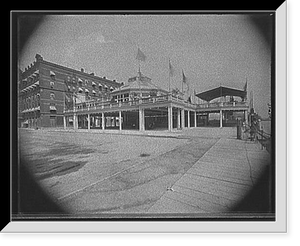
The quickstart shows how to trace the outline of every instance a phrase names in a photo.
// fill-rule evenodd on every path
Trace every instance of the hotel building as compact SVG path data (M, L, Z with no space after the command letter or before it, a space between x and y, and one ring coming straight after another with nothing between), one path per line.
M42 56L37 54L33 63L20 73L19 77L19 93L18 97L19 101L19 125L22 127L39 128L48 127L63 127L64 123L64 111L70 108L73 108L76 103L82 103L99 100L104 101L109 100L111 91L122 85L113 80L109 80L104 77L95 76L94 73L86 73L83 68L79 71L53 63L44 60Z

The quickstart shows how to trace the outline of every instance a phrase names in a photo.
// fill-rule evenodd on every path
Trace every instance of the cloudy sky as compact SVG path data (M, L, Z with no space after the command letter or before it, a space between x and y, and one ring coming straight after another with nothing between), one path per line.
M154 83L164 89L168 89L169 70L168 59L176 71L171 80L171 88L181 88L182 69L187 77L192 93L195 89L197 93L222 85L243 90L247 78L248 84L248 92L253 91L255 110L265 118L268 114L267 102L270 102L271 89L271 77L270 73L271 55L269 44L250 19L249 15L210 15L206 14L198 15L176 15L48 15L27 42L20 57L19 67L23 69L35 60L35 53L41 54L45 60L75 69L84 68L87 73L93 72L100 77L105 76L109 79L115 79L120 82L127 82L128 78L136 75L138 70L138 62L136 58L138 46L146 56L146 61L141 63L141 70L143 74L151 78Z

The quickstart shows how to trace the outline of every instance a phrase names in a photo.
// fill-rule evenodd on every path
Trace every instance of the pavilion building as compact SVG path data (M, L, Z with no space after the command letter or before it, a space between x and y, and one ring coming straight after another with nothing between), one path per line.
M150 78L143 75L139 70L138 75L128 79L128 83L119 87L111 92L109 101L94 101L76 104L74 108L65 111L65 122L69 122L72 118L74 122L74 129L82 128L89 129L99 129L104 130L108 129L127 130L133 129L142 131L147 130L170 130L206 126L218 127L229 126L235 126L238 118L247 122L248 120L248 105L246 95L246 91L234 89L226 87L220 87L197 94L196 96L205 102L199 103L191 102L160 88L154 84ZM66 128L71 126L65 123Z

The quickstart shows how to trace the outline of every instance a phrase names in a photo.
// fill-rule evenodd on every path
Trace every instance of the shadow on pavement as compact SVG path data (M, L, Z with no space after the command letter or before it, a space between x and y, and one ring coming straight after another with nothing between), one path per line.
M271 213L269 214L275 213L275 203L274 180L270 178L275 176L272 175L269 165L267 166L262 173L261 177L258 180L251 191L248 192L242 200L233 207L231 211L239 213L239 212L244 213Z

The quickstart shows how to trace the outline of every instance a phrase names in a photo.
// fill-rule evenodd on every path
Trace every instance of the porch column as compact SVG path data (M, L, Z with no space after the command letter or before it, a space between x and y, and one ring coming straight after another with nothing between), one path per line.
M101 120L102 130L105 130L105 121L104 114L102 111L101 116Z
M181 117L180 119L180 113L181 111L179 107L177 110L177 129L180 129L181 126L180 121Z
M66 130L66 126L67 128L66 123L66 116L64 114L63 119L63 125L65 130Z
M87 120L88 126L88 130L90 130L90 127L91 123L90 125L91 121L90 114L87 114Z
M245 122L247 126L248 124L248 110L245 110L244 112Z
M119 129L121 132L122 128L122 115L120 110L119 112Z
M173 116L172 107L173 106L168 106L168 130L171 131L172 131L173 127L173 119L172 114Z
M222 118L223 114L221 109L220 112L220 128L224 127L222 125L222 120L223 116Z
M187 122L188 120L187 124L188 122L188 128L190 128L190 111L188 109L187 113L188 112L187 116L188 116Z
M194 127L197 127L197 122L196 111L194 111Z
M74 130L78 129L78 115L74 114L73 117L73 126Z
M181 109L181 127L182 129L185 128L185 110L183 109Z
M143 108L139 108L139 129L140 131L144 131L145 130L144 123L144 110Z

